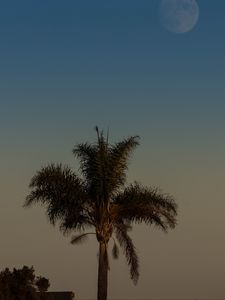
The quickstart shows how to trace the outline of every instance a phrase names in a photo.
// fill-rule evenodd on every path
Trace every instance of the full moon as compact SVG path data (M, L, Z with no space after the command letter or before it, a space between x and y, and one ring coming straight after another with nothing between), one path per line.
M160 21L163 26L169 31L175 33L185 33L193 29L197 23L199 18L199 8L197 3L196 0L161 0L160 9Z

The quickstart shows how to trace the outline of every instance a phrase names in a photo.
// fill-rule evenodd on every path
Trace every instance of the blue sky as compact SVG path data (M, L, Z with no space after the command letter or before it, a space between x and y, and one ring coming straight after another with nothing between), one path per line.
M76 110L80 119L86 113L88 117L85 123L91 122L91 116L95 116L94 121L112 126L118 122L116 115L120 115L119 111L125 112L119 118L121 126L125 118L127 123L133 123L133 116L139 112L137 119L142 118L147 119L152 110L156 120L159 110L161 115L168 115L168 110L172 109L175 115L186 114L186 110L199 110L200 115L211 114L211 109L216 110L215 115L223 109L224 81L224 31L223 10L225 5L223 1L218 1L213 5L208 1L199 1L200 11L200 19L195 30L183 35L170 34L160 25L158 15L159 0L142 1L138 4L134 1L113 1L113 3L101 1L67 1L62 5L61 1L27 1L2 3L0 8L1 30L1 71L0 69L3 120L8 119L8 114L20 114L25 127L29 122L24 115L43 114L49 110L64 117L62 110L68 112L71 119L76 117ZM14 125L15 119L9 125ZM43 122L46 116L42 116Z
M73 289L75 284L80 298L90 298L95 296L96 255L94 242L76 250L55 230L49 228L42 209L24 211L22 205L28 190L29 180L36 170L49 162L62 161L76 167L71 154L74 143L95 139L93 128L96 124L105 129L109 128L112 141L134 134L141 135L141 145L133 159L129 175L130 180L137 179L148 185L158 185L177 197L180 209L180 219L177 231L166 236L149 231L149 241L144 238L145 227L134 233L138 249L147 249L140 252L144 272L139 286L135 288L130 284L126 269L121 262L112 273L110 287L110 297L170 298L175 297L189 298L225 297L225 291L221 278L225 276L224 253L225 245L221 238L224 233L224 201L225 105L225 35L224 0L198 0L200 17L196 27L190 32L183 34L174 34L167 31L159 22L159 0L68 1L19 1L14 0L0 2L0 115L2 160L0 173L1 183L2 220L4 224L1 234L5 247L2 266L33 264L40 273L49 276L53 289ZM81 257L86 260L86 253L91 267L85 266L83 278L74 280L75 272L71 267L71 261L80 268ZM166 247L171 251L169 263L157 247L158 242L159 248ZM61 253L55 253L49 265L45 261L55 246ZM118 293L118 271L124 282L124 288ZM91 284L89 292L85 288L85 277L88 273ZM58 268L53 263L64 256ZM148 279L149 275L154 286L149 289ZM174 275L168 280L169 272L174 267ZM189 252L191 257L181 264L182 257L188 257ZM151 259L151 251L155 252L154 263ZM24 243L30 245L31 240L33 246L23 248ZM33 239L33 231L38 235L37 240ZM156 278L150 274L153 266ZM173 281L179 282L179 287L172 285ZM19 249L16 256L14 250L17 244ZM159 266L161 260L168 267ZM163 281L165 291L159 288ZM12 242L10 235L14 232L15 236ZM166 278L159 279L163 271ZM154 250L151 241L157 242ZM150 254L147 259L145 251ZM185 283L188 279L189 288ZM210 245L216 245L212 250Z

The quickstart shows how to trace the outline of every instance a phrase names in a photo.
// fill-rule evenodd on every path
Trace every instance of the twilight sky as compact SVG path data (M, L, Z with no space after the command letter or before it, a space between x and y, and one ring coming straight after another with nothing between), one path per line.
M8 267L34 266L36 273L50 278L52 290L73 290L79 299L94 298L96 294L97 262L97 244L93 237L82 246L73 246L69 244L70 239L48 224L43 208L39 207L24 210L23 205L30 179L38 169L50 162L63 162L77 169L77 164L70 152L76 143L95 140L94 126L98 125L106 130L109 126L111 142L117 141L129 135L141 135L141 145L135 152L130 163L128 182L135 180L147 185L158 186L164 191L173 194L179 205L178 227L167 235L152 228L137 225L132 234L140 257L141 275L137 286L133 287L123 255L119 261L112 261L109 282L109 297L117 298L225 298L225 186L224 182L225 162L225 0L197 0L200 12L199 22L193 30L183 34L175 34L166 30L159 21L159 0L115 0L111 1L95 0L53 0L9 0L0 2L0 119L1 137L0 184L1 198L0 221L1 250L0 261L1 269Z

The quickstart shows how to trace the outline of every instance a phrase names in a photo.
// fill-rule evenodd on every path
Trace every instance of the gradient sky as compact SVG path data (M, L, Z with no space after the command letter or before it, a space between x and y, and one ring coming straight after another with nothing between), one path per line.
M33 265L37 273L50 279L52 290L73 290L79 299L95 297L97 272L97 242L93 239L81 246L71 246L67 238L48 224L43 208L37 206L27 210L22 207L28 188L29 181L36 171L49 162L63 162L77 169L77 164L70 152L76 143L96 140L94 126L98 125L105 130L109 127L111 142L117 141L129 135L141 135L141 145L135 152L130 163L128 182L135 180L151 186L159 186L164 191L173 194L179 205L178 227L167 235L152 228L137 225L132 234L140 257L141 274L138 286L133 286L123 257L118 261L112 262L109 281L109 298L225 298L225 186L224 182L225 162L225 0L198 0L200 16L197 26L190 32L183 34L173 34L164 29L159 22L159 0L115 0L111 1L89 0L35 0L9 0L0 2L0 129L1 135L0 188L1 194L0 227L1 245L0 268Z

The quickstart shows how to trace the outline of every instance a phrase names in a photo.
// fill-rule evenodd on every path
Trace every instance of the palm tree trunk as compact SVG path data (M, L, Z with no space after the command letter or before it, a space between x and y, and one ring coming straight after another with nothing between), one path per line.
M99 256L98 275L98 285L97 300L107 300L107 295L108 277L108 259L107 248L107 244L103 242L99 242Z

